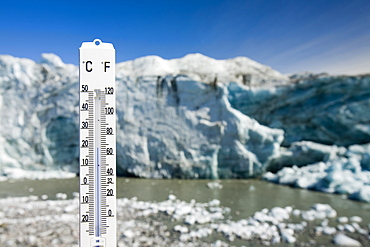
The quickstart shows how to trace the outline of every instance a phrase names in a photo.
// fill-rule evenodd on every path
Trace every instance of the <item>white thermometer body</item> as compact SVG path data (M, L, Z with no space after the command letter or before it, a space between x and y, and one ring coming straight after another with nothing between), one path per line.
M81 44L80 51L79 71L80 77L80 103L79 107L80 115L80 226L80 246L85 247L89 246L116 247L116 158L116 117L115 94L115 50L112 44L108 43L104 43L97 39L92 42L85 42Z

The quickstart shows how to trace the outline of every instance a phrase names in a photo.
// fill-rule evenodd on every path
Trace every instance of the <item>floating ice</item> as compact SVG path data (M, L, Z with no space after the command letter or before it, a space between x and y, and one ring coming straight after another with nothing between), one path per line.
M281 232L281 236L284 241L288 243L292 243L296 242L296 239L293 235L294 233L295 232L290 229L282 229Z
M189 231L189 229L185 226L180 225L176 225L174 228L174 230L179 232L182 233L188 233Z
M358 246L362 246L361 243L356 240L349 237L342 233L338 233L334 238L333 240L334 244L342 246L354 246L352 247Z
M236 221L228 219L230 212L213 200L207 203L189 202L178 200L168 200L160 202L147 202L139 201L135 198L117 199L117 227L119 239L119 246L143 246L147 244L151 245L155 244L161 246L203 246L201 242L209 237L219 240L217 246L233 245L231 242L238 238L247 241L261 241L266 245L281 243L297 243L299 235L307 231L308 227L313 227L317 235L332 235L337 234L334 238L335 244L345 244L348 239L338 235L334 226L328 226L324 223L330 219L330 211L335 210L326 204L314 204L310 210L299 209L289 206L284 208L278 207L258 211L254 215L264 215L266 220L257 220L254 216ZM78 222L78 197L71 200L44 200L34 196L29 197L0 199L0 217L1 225L6 227L7 231L3 232L0 239L0 244L5 246L30 245L44 246L51 242L58 235L58 245L67 246L78 245L78 228L75 227ZM293 213L298 210L304 215L305 211L320 212L325 212L324 217L320 223L314 221L309 224L307 222L291 223L298 220ZM362 240L368 236L368 226L355 222L339 227L344 227L340 231L350 232L354 238L361 237ZM195 219L191 226L184 225L183 220L190 215ZM207 222L198 221L199 215L210 216ZM193 209L180 211L182 207ZM211 216L215 212L219 212L217 217ZM220 238L229 243L221 242ZM169 210L173 214L167 214ZM350 217L357 221L356 217Z
M347 223L348 221L348 217L346 217L342 216L344 217L339 217L338 220L338 222L344 224L342 223Z
M279 207L275 207L271 209L270 214L271 216L279 221L283 221L284 220L289 219L290 216L289 215L290 212L287 210Z
M351 218L350 216L350 221L353 222L359 223L362 222L362 218L358 216L352 216Z
M362 187L357 191L350 195L350 198L353 199L369 202L370 202L370 185L365 185Z
M344 230L352 233L355 232L355 228L351 225L349 224L345 224L344 226Z
M57 199L62 199L63 200L67 199L67 194L63 193L58 193L55 195Z
M168 196L169 201L170 200L173 201L177 199L175 195L171 194Z
M325 215L324 217L332 218L337 216L337 212L331 206L327 204L323 204L317 203L319 204L314 204L312 207L312 209L316 210L316 211L324 214Z
M132 238L136 236L135 232L131 230L127 230L123 232L123 236L126 238Z
M207 187L211 189L222 189L223 187L223 185L218 181L214 181L216 182L211 182L207 183Z
M350 198L363 201L370 202L370 171L363 169L361 165L361 159L365 154L359 151L367 152L367 144L365 148L358 145L356 147L356 154L351 146L347 151L335 152L335 155L331 155L329 159L325 162L320 162L301 167L296 166L283 168L275 174L268 171L263 177L266 180L277 183L296 186L296 187L312 189L330 193L347 194ZM311 144L305 141L306 149L311 149Z
M332 235L336 233L337 231L334 227L324 226L317 226L315 229L315 231L316 235L320 235L324 234L327 235Z

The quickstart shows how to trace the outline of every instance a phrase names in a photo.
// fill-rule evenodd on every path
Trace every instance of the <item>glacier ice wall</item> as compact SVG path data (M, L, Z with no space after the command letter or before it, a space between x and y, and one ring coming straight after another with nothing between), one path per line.
M255 119L262 124L270 127L283 129L285 133L284 145L287 146L296 141L306 140L325 144L347 146L355 144L364 144L370 142L370 114L368 114L370 107L370 75L362 76L323 76L306 80L296 81L296 83L285 87L255 88L251 89L239 84L233 83L229 85L229 98L231 105L245 114Z
M328 192L347 194L352 198L370 202L370 76L309 76L295 77L294 81L268 67L242 57L226 60L217 60L198 54L191 54L179 59L165 60L155 55L117 64L116 86L117 112L117 168L120 175L159 178L245 178L263 175L269 181ZM78 70L76 66L63 63L60 58L52 54L43 54L41 63L0 54L0 180L5 177L22 178L66 177L78 173L79 148L78 93Z
M117 138L118 170L120 174L142 177L164 177L209 178L248 177L260 175L264 172L270 159L278 154L280 144L283 140L283 131L266 127L231 107L228 100L228 91L225 82L235 80L245 84L283 84L287 82L287 77L267 67L245 58L218 61L198 54L192 54L181 59L165 60L155 57L149 57L123 63L117 65L117 113L118 127ZM76 66L64 64L59 57L52 54L44 54L41 63L9 56L0 56L0 112L2 120L0 124L0 168L3 176L16 176L22 170L78 172L78 137L79 133L78 112L78 75Z
M129 78L120 78L117 82L117 105L122 106L118 111L118 162L127 173L137 176L154 177L218 178L241 177L249 177L262 174L270 157L277 154L280 144L283 139L283 131L266 127L231 107L227 99L227 88L223 85L213 86L195 81L186 76L148 77L141 77L134 81Z
M312 168L299 169L310 164L315 169L325 163L329 172L339 166L355 179L360 177L364 186L370 185L368 173L370 169L370 152L366 143L370 143L370 116L368 112L370 105L370 76L347 77L343 76L326 76L303 78L293 83L280 73L246 58L238 58L226 60L216 60L197 54L191 54L180 59L166 60L153 56L117 64L117 162L119 174L141 177L170 178L174 177L191 178L243 178L259 176L268 171L276 172L287 166L292 167L274 175L268 174L269 180L279 182L282 174L282 183L295 184L294 179ZM35 171L49 172L55 177L78 172L79 131L78 112L78 71L76 66L63 63L60 58L52 54L44 54L40 64L30 60L0 55L0 175L9 177L36 176ZM307 176L297 184L301 187L330 186ZM352 188L351 194L365 194ZM332 191L350 191L335 187Z
M59 57L49 54L45 54L42 61L38 64L30 60L17 58L9 56L0 56L0 112L1 116L0 131L0 167L5 174L13 168L42 171L60 169L77 171L78 139L78 120L77 116L78 104L76 91L78 78L76 66L63 64Z

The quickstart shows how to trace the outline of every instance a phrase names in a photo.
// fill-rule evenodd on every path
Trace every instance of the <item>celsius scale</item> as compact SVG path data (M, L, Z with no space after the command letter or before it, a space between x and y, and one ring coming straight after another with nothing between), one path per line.
M117 247L116 238L116 119L115 96L115 49L111 43L103 43L100 39L96 39L92 42L83 42L79 50L80 52L79 66L80 82L80 103L79 107L80 119L80 212L79 220L80 226L80 247Z

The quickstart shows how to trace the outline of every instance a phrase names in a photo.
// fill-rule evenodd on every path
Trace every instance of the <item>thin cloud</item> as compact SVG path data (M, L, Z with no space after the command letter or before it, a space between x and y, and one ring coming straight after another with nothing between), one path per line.
M270 59L269 58L269 62L274 63L278 63L283 61L287 61L294 62L300 60L302 57L302 55L309 54L315 52L331 38L328 36L324 37L320 37L306 42L302 44L300 44L287 50L285 50L275 55Z
M298 63L292 63L286 65L289 73L303 71L324 72L328 72L332 74L349 74L370 73L370 34L364 34L353 39L342 43L338 45L327 48L326 50L318 54L301 59Z
M315 38L279 53L267 60L266 63L274 67L284 73L292 73L304 71L321 72L328 72L332 74L345 74L370 73L370 32L354 35L355 31L353 29L344 33L338 32L334 32Z
M277 33L272 37L252 37L247 37L238 49L239 53L247 55L251 53L253 58L260 62L268 65L284 73L294 73L303 71L322 72L328 72L334 74L347 74L370 73L370 17L367 10L370 5L364 3L361 9L358 9L358 4L352 4L348 3L348 5L332 9L328 12L319 15L317 11L312 13L312 21L300 21L298 26L287 26L290 27ZM298 18L294 14L293 19ZM359 11L353 12L354 8Z

